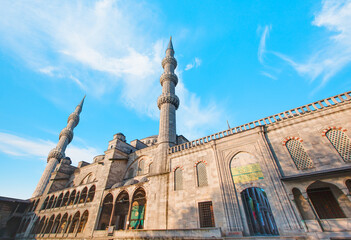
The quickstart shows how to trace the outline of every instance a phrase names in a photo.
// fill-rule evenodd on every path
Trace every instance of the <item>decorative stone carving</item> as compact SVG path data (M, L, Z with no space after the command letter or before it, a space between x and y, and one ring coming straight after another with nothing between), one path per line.
M170 103L174 105L177 110L179 106L179 98L175 95L171 94L173 95L167 95L163 94L159 96L157 102L158 108L161 109L161 105L165 103Z
M74 126L72 127L76 127L78 125L79 121L79 115L76 113L74 112L71 114L70 115L67 122L68 123L72 120L74 120Z
M49 161L49 159L54 158L58 160L59 161L66 156L65 155L61 150L60 150L56 148L54 148L49 152L48 156L47 161Z
M173 82L175 86L176 86L178 82L178 78L176 74L168 72L167 73L163 73L160 78L161 87L162 85L163 87L163 82L167 80L169 80Z
M173 65L175 69L177 66L177 62L175 58L170 56L166 56L162 61L162 66L164 69L165 64L169 63Z
M72 141L73 137L73 131L69 129L65 128L64 127L60 133L59 138L59 140L62 136L66 136L68 139L68 143L70 143Z

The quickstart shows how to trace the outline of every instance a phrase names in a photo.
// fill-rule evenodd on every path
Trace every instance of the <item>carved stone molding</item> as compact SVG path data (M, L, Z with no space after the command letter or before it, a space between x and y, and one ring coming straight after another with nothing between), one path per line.
M59 140L62 136L66 136L68 139L68 143L70 143L72 141L73 137L73 131L69 129L65 128L63 129L62 129L61 133L60 131Z
M168 56L166 57L162 60L162 66L164 69L165 64L169 63L173 65L175 69L177 66L177 62L175 58L173 57Z
M58 160L59 161L66 156L65 155L63 152L56 148L53 148L48 155L47 161L49 161L49 159L54 158Z
M174 105L177 110L179 106L179 98L175 95L165 95L163 94L159 96L157 102L158 108L161 109L161 105L165 103L170 103Z
M163 73L160 78L161 87L162 85L163 87L163 82L167 80L169 80L173 82L175 86L176 86L178 82L178 78L176 74L168 72L167 73Z
M71 114L70 115L67 122L68 123L72 120L74 120L74 127L76 127L78 125L79 121L79 115L76 113L74 112Z

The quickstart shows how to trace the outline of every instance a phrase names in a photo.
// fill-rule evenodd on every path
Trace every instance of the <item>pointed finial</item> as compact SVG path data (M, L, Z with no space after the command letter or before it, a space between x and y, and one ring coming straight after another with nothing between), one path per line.
M79 105L82 109L83 105L83 104L86 96L85 94Z
M172 49L174 52L172 41L172 36L170 36L170 38L167 49Z

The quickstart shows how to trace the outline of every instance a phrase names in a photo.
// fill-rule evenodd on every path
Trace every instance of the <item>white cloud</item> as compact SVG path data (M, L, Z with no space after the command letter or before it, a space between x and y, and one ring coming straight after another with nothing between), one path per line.
M351 21L351 1L333 1L327 0L322 2L322 8L319 12L315 14L315 18L312 24L318 27L325 27L329 32L327 39L322 39L315 44L316 48L309 55L305 60L298 61L294 60L290 57L280 53L271 52L286 62L297 71L300 75L308 77L311 82L320 79L319 87L323 87L332 77L351 62L351 29L350 25Z
M260 42L258 50L258 59L260 63L263 63L264 61L264 55L266 52L266 40L269 35L269 31L271 30L271 25L266 25L263 30L260 40ZM261 29L260 25L259 28L260 29Z
M195 57L193 61L192 62L192 63L187 64L185 68L185 71L187 71L193 68L196 68L200 66L202 62L202 60L196 57Z
M8 155L19 157L37 158L41 160L46 160L48 154L57 144L49 140L26 138L22 137L12 134L0 132L0 151ZM70 157L75 166L80 161L92 162L93 157L102 153L95 148L89 146L79 147L72 144L68 146L66 152L66 156Z
M77 2L73 1L42 1L8 1L2 4L0 11L0 35L1 33L0 44L5 45L19 56L34 70L55 78L70 80L91 97L99 98L117 88L121 88L120 100L129 108L133 109L154 119L158 119L159 113L156 103L161 91L159 78L162 73L161 61L164 56L168 39L156 38L150 32L149 26L157 27L159 23L157 16L154 12L149 12L151 8L142 3L133 3L110 0L103 0L95 2L82 1ZM176 91L181 93L181 108L178 115L179 132L189 137L196 136L208 130L219 118L220 112L215 104L211 103L207 105L197 96L186 89L183 85L179 84ZM192 63L186 67L186 70L199 67L202 61L196 56ZM49 96L52 101L61 97Z
M261 70L261 74L265 76L274 80L278 80L276 79L278 78L273 75L269 73L262 71Z

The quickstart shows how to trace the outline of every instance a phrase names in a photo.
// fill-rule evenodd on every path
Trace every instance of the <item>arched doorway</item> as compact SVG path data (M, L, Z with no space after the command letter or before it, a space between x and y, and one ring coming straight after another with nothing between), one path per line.
M145 191L141 188L140 188L135 191L133 198L131 206L130 218L129 229L143 229L144 227L145 212L146 204L146 196Z
M271 209L269 203L267 196L264 190L260 188L256 187L251 187L246 189L241 192L241 196L246 214L247 220L251 235L279 235L277 228Z
M345 213L351 214L350 207L351 209L351 203L338 187L332 184L319 181L316 181L307 188L307 193L310 200L314 208L320 219L346 218Z
M113 197L111 193L109 193L104 199L101 212L100 218L98 226L98 230L105 230L109 225L109 221L111 216L113 205Z
M118 196L115 203L115 209L112 223L115 223L115 226L117 230L124 229L126 228L126 225L129 208L130 204L129 200L129 196L127 192L126 191L122 191Z

